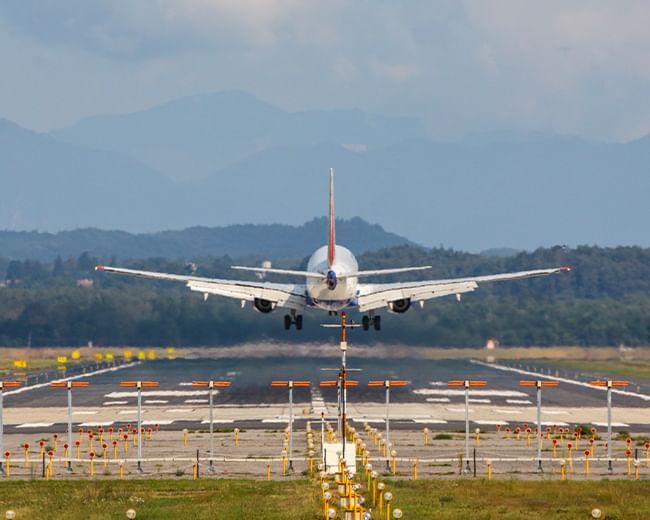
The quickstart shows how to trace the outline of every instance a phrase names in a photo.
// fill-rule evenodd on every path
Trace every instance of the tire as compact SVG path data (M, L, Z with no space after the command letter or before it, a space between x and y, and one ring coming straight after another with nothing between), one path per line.
M303 324L303 316L301 315L297 315L295 319L296 330L302 330Z
M287 315L285 315L284 318L284 326L285 330L289 330L291 327L292 319L291 321L291 316Z
M375 316L373 319L373 326L375 331L380 331L381 329L381 316Z
M368 331L370 326L370 320L369 316L365 315L362 318L362 327L364 331Z

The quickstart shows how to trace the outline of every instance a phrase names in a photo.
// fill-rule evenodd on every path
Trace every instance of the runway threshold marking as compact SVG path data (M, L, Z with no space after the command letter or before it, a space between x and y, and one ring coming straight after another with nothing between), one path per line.
M3 395L6 396L22 393L32 390L42 388L49 387L51 382L56 381L69 381L88 378L93 376L117 371L122 369L134 367L142 363L138 361L127 364L111 367L64 378L59 378L43 383L21 387L11 391L4 392Z
M507 367L490 363L483 362L478 360L468 360L472 363L498 370L512 372L524 375L552 380L583 387L598 391L607 391L607 388L594 386L589 383L566 378L543 374L524 370L511 367ZM650 401L650 395L613 388L610 392L622 395L636 397L646 401Z

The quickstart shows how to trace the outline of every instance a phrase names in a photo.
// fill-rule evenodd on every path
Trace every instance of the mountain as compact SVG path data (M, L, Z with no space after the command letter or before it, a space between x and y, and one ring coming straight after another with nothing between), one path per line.
M182 181L199 179L258 152L280 146L328 142L347 146L354 150L364 150L426 135L421 121L413 118L384 116L366 113L359 110L328 110L297 112L286 112L241 91L227 91L182 98L144 111L128 114L97 116L85 119L70 128L61 129L51 133L57 140L93 149L104 149L128 154L174 180Z
M2 185L0 192L0 229L64 229L78 226L82 222L87 226L127 226L137 221L144 227L155 223L175 192L171 182L161 175L128 156L114 152L84 149L77 146L58 142L49 136L24 129L7 120L0 119L0 178Z
M147 234L133 234L122 231L105 231L97 229L83 229L53 233L0 231L0 256L12 259L26 259L50 261L59 256L63 258L77 257L84 252L106 259L113 257L128 258L185 258L228 255L232 257L259 255L272 259L301 258L310 254L327 241L327 219L318 217L300 226L274 224L266 225L236 225L224 227L196 227L178 231L169 231ZM359 218L337 221L337 241L359 254L366 252L399 245L414 245L409 240L387 231L377 225L370 224Z

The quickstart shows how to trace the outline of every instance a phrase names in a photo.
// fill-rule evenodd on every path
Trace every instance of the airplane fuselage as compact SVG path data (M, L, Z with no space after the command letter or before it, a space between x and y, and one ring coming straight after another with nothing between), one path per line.
M344 247L335 245L335 260L330 267L328 257L328 246L324 246L315 251L309 260L307 268L308 272L318 272L325 275L325 279L310 278L306 279L307 301L310 306L330 311L337 311L357 304L358 290L358 278L345 276L346 274L358 272L358 263L351 251Z

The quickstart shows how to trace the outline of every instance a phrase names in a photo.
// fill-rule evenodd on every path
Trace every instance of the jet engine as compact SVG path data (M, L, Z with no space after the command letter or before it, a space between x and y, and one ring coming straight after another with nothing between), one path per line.
M275 310L275 303L265 299L259 298L255 298L254 303L254 308L261 313L267 314Z
M393 301L388 304L390 311L400 314L405 313L411 306L411 298L404 298Z

